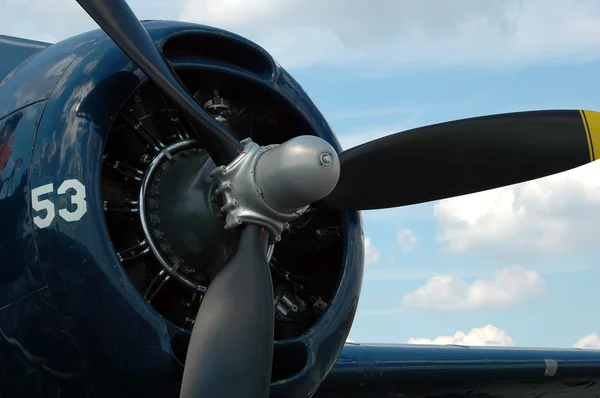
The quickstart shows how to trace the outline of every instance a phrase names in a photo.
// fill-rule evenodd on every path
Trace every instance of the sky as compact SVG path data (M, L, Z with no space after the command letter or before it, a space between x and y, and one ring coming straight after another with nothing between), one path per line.
M600 109L600 2L593 0L463 0L459 2L387 0L173 0L133 0L129 3L140 19L169 19L201 23L228 29L260 44L299 81L327 118L345 149L378 137L422 125L487 114L542 109ZM600 164L593 163L555 176L475 194L395 209L362 212L365 229L366 265L360 303L350 337L352 341L382 343L420 343L600 349L600 318L598 314L600 270ZM0 33L52 42L97 27L74 0L0 0ZM395 183L402 184L401 174Z

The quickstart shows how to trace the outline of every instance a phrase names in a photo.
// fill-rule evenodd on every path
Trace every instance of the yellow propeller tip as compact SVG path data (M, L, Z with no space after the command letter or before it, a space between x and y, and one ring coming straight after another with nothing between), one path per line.
M582 119L587 138L590 156L590 163L600 158L600 113L594 111L582 110L580 112Z

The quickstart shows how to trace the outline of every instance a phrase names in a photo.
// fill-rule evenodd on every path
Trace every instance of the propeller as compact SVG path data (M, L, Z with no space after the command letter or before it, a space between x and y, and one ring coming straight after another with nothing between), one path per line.
M271 206L262 206L267 213L252 213L263 221L275 213L278 217L305 201L322 199L326 205L343 210L363 210L396 207L472 193L542 177L577 167L600 157L600 113L568 110L511 113L473 118L427 126L384 137L343 152L338 156L325 141L298 137L265 154L256 168L256 181L261 181L263 201L272 200ZM266 257L268 234L263 227L251 224L241 225L239 247L210 284L197 316L190 340L181 389L181 397L223 396L268 397L272 364L274 319L272 283ZM229 165L244 150L242 144L196 103L124 0L77 0L82 7L130 58L185 115L201 136L211 157L217 165ZM241 180L243 189L227 190L228 181L220 181L232 204L235 193L242 192L241 201L256 196L255 180L244 177L252 153L248 153L230 169L221 166L218 171ZM228 222L240 225L240 218L229 212ZM275 225L286 221L275 218Z
M361 210L397 207L472 193L539 178L571 169L600 158L600 114L592 111L564 110L551 110L500 114L466 119L422 127L387 136L350 149L340 154L341 172L337 187L323 200L328 206L345 210Z
M193 328L183 377L181 397L267 397L269 392L273 351L274 321L272 281L266 258L267 235L262 228L254 225L247 225L242 228L239 246L236 253L215 277L207 291L197 317L198 321ZM208 152L217 165L229 164L244 149L240 142L198 105L184 87L168 62L158 49L141 23L124 0L77 0L80 5L108 35L170 100L179 107L202 137Z
M180 397L267 397L269 393L272 363L274 332L272 325L274 315L273 308L273 287L269 268L265 256L257 255L266 251L267 247L266 233L263 228L255 225L245 225L236 254L230 259L227 265L210 284L199 310L188 349ZM265 325L270 325L269 329L265 331Z

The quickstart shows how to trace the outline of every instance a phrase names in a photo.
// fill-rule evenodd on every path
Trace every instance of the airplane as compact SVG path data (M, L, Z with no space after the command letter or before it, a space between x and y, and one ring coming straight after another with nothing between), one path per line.
M139 21L124 0L77 0L100 28L52 44L5 36L0 37L0 269L0 397L330 397L600 397L600 350L346 343L360 296L364 262L364 247L361 210L392 208L467 194L544 177L595 161L600 155L600 113L584 110L553 110L497 114L430 125L386 136L344 151L325 118L298 82L259 45L220 28L175 21Z

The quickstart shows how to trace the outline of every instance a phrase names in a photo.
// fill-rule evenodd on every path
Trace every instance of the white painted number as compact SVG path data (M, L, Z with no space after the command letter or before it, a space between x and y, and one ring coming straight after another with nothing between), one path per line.
M51 193L53 190L53 184L51 183L39 187L32 190L32 209L38 212L43 212L45 209L46 215L43 217L37 216L33 217L33 222L40 228L45 228L49 226L52 222L55 217L55 211L54 204L48 199L39 200L41 196Z
M63 208L58 210L59 216L68 222L72 222L79 221L87 211L86 192L86 188L82 183L75 179L64 180L55 193L59 195L70 194L70 203L77 208L73 211ZM33 210L41 214L33 217L33 223L40 229L49 227L56 216L55 205L50 198L41 199L41 197L52 193L55 186L51 183L32 189L31 193L32 197L32 206Z
M69 179L71 180L66 180L61 184L57 190L57 194L66 194L69 190L73 191L73 195L71 197L71 203L76 205L76 210L72 212L66 209L61 209L57 212L65 221L70 222L79 221L87 211L86 194L86 190L84 185L76 179Z

